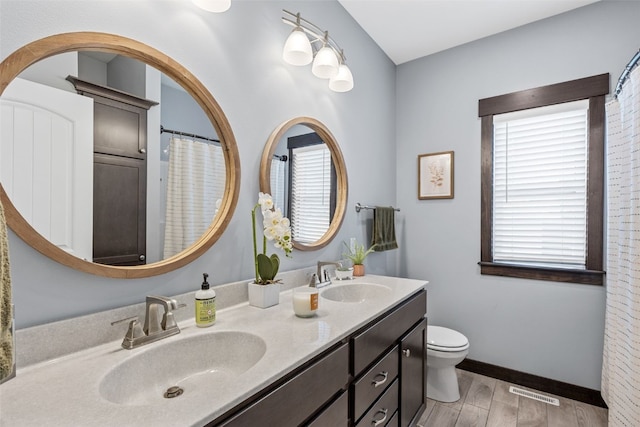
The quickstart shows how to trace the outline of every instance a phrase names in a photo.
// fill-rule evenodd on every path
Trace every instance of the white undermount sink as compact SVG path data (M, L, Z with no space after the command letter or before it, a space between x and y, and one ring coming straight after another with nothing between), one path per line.
M321 297L329 300L338 302L359 303L368 301L377 300L390 296L392 288L382 285L367 283L357 283L355 284L331 285L320 293Z
M206 385L209 390L213 383L222 389L257 363L266 352L266 342L260 337L250 333L230 331L218 331L193 336L183 339L172 339L151 344L148 348L133 349L133 352L139 351L109 370L100 383L99 392L103 398L114 403L126 405L139 405L161 403L166 400L165 393L172 387L178 387L178 395L181 389L185 394L198 391L198 387ZM173 398L181 399L180 395Z

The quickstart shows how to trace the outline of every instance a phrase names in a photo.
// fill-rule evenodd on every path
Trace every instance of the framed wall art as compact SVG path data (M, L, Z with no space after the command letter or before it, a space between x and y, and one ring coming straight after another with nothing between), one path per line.
M449 199L454 197L454 151L441 152L418 155L418 199L422 200L437 199Z

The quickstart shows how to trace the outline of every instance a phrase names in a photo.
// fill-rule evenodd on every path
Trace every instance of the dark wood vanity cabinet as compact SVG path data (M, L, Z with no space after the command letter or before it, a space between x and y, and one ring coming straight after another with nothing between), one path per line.
M351 388L352 401L351 414L354 425L380 426L391 425L390 420L396 418L395 424L403 427L414 425L426 406L426 351L424 347L426 336L426 291L423 290L376 321L369 327L352 337L352 371L354 378ZM390 398L389 394L396 397Z
M233 427L261 425L282 427L295 426L324 427L378 426L399 427L414 426L426 406L426 291L422 290L347 338L339 346L327 351L279 382L252 397L232 411L207 425Z

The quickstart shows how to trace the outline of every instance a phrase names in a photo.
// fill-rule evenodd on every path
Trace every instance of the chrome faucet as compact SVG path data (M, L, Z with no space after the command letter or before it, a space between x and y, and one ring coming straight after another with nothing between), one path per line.
M111 323L113 325L123 322L129 321L129 327L121 346L126 349L132 349L179 333L180 331L173 315L173 310L186 306L186 304L179 304L173 299L160 296L146 296L146 303L144 328L141 327L137 316L132 317L119 320ZM158 314L158 306L162 306L165 310L160 321Z
M316 274L312 276L311 282L308 286L319 288L329 285L332 283L329 275L326 269L321 268L327 265L333 265L337 267L341 267L341 264L338 262L329 262L317 261L317 270Z

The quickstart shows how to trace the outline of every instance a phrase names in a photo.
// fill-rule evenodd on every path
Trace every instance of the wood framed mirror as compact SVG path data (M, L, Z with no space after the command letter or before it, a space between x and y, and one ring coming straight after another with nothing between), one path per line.
M262 154L260 170L260 191L272 195L276 207L281 207L283 214L291 220L293 245L297 250L310 251L324 247L335 237L344 219L348 194L348 181L345 163L339 146L335 138L326 126L318 120L310 117L296 117L279 125L269 137Z
M211 123L219 141L224 161L224 186L223 195L218 202L217 211L206 231L189 246L177 253L159 261L143 265L129 266L119 266L94 263L73 255L54 244L37 232L13 204L4 187L0 186L0 197L4 206L8 226L22 239L32 247L55 261L80 271L105 277L120 278L140 278L153 276L172 271L187 264L201 255L217 241L227 226L235 209L238 199L240 180L240 167L236 141L230 126L221 108L207 89L190 71L166 55L153 48L135 40L112 34L89 32L77 32L50 36L27 44L4 59L0 65L0 97L15 78L32 65L43 59L70 52L95 52L120 55L140 61L156 69L175 82L192 97Z

